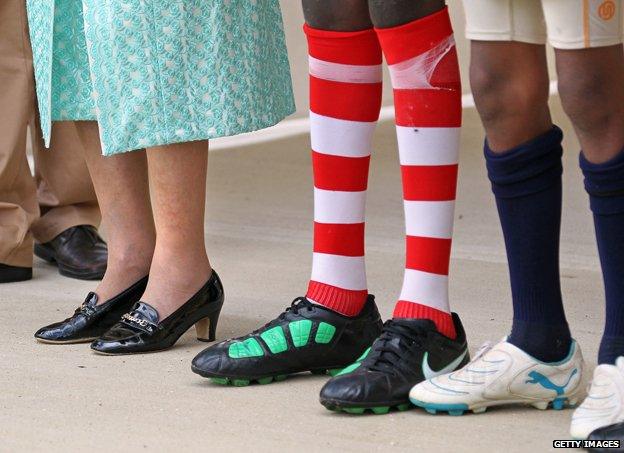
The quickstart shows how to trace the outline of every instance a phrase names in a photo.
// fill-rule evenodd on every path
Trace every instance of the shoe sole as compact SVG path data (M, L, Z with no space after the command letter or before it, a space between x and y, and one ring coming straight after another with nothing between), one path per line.
M104 277L104 272L86 272L58 262L53 254L35 244L34 254L38 257L50 264L56 266L59 270L60 275L70 278L89 281L96 280L100 280Z
M334 412L340 412L352 415L363 415L367 414L384 415L394 411L403 412L411 409L414 407L408 402L383 404L369 405L352 405L350 404L346 405L340 402L326 401L321 401L321 404L327 409Z
M192 365L191 368L193 372L205 378L210 379L213 383L224 386L243 387L255 384L266 385L271 383L283 381L292 375L308 372L317 375L328 374L326 375L334 376L345 368L323 368L311 370L305 370L273 375L257 377L239 377L217 376L206 372Z
M40 343L47 344L76 344L89 343L97 339L97 337L80 339L70 340L49 340L36 337L35 336L36 341Z
M519 405L530 406L540 410L545 410L549 409L558 410L575 407L578 403L580 397L574 396L560 397L554 399L534 401L518 400L498 401L477 403L470 405L464 403L448 404L424 402L410 397L410 400L413 405L424 409L430 414L446 413L452 416L460 416L471 412L475 414L484 413L490 407L509 405Z
M64 265L57 263L59 274L65 277L76 279L89 281L93 281L102 280L104 276L104 272L82 272L76 271Z
M143 351L127 352L110 352L100 351L96 349L91 348L92 352L98 355L109 356L124 356L131 355L148 354L161 352L166 351L175 347L177 342L179 339L173 344L162 348ZM216 340L212 339L201 339L197 338L196 340L200 342L210 343ZM180 337L186 333L186 330ZM98 338L94 338L94 340Z
M172 346L165 348L146 351L128 352L122 352L116 353L104 352L93 349L91 350L94 354L104 356L121 356L136 355L156 353L165 351L174 347Z

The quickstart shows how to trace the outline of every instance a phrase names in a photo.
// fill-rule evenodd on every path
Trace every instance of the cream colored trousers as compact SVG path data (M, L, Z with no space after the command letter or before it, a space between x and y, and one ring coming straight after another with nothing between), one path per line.
M0 0L0 263L16 266L31 267L33 259L33 240L47 242L66 229L78 225L84 224L98 226L101 218L95 194L84 158L82 145L73 123L55 123L54 128L54 140L49 151L44 149L41 140L41 133L35 119L35 94L32 57L27 28L25 0ZM27 130L30 123L35 164L35 178L31 174L26 155Z

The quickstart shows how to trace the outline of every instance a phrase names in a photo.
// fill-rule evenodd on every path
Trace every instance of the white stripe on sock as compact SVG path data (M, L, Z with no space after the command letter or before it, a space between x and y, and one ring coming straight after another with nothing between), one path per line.
M417 303L421 305L425 305L443 311L449 312L448 291L448 278L449 277L406 268L405 272L403 285L401 293L400 300Z
M455 201L412 201L404 200L404 205L406 225L406 235L413 236L446 239L452 238L454 215L454 209Z
M348 290L363 290L367 289L364 257L351 257L319 253L313 253L312 280Z
M338 224L351 224L364 222L365 216L366 191L353 192L341 191L332 191L315 188L314 189L314 203L315 209L314 216L314 220L319 223Z
M438 64L447 53L456 45L452 35L443 40L433 48L415 57L389 66L393 89L440 89L431 86L431 80L432 76Z
M365 157L370 155L372 150L372 139L377 122L361 122L338 119L325 116L310 112L311 141L312 149L317 152L325 154L347 157Z
M310 75L321 79L340 82L353 83L378 83L382 82L382 65L353 65L330 62L325 61L309 56L309 71Z
M425 127L417 128L411 127L397 126L397 135L399 150L400 161L401 165L420 165L424 166L445 165L457 164L459 157L460 127Z

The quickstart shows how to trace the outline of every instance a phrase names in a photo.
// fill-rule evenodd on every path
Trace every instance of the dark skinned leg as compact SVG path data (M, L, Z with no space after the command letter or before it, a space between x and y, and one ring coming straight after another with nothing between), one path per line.
M553 127L548 106L548 76L544 46L515 42L496 42L472 41L471 84L477 108L485 127L487 136L486 157L489 175L496 199L508 257L514 313L512 331L508 341L542 361L554 361L566 357L570 343L570 335L562 304L558 258L561 210L561 132Z
M370 0L369 7L379 40L389 66L394 92L396 122L404 192L406 231L406 267L401 295L393 312L393 318L429 320L434 324L438 332L450 338L456 338L457 332L452 319L447 287L422 278L418 270L443 275L446 284L450 257L450 246L444 250L430 248L421 244L432 231L423 232L424 221L435 223L439 229L433 236L444 239L449 246L452 238L453 215L441 211L421 213L411 210L415 205L443 206L429 200L445 200L450 207L455 200L459 128L461 121L461 96L459 70L455 49L449 41L453 34L444 1L398 0ZM442 147L449 152L445 159L436 162L435 170L425 155L436 156ZM438 126L435 146L427 142L427 134L432 133L432 125ZM431 196L440 186L446 192L442 195ZM449 177L442 174L440 170L452 172ZM417 294L412 288L418 288Z
M599 351L599 363L614 364L617 357L624 355L624 56L621 45L588 49L572 50L556 50L559 89L563 106L574 126L583 151L580 161L585 178L585 186L590 196L590 202L594 217L595 229L605 288L606 304L605 328Z
M515 42L471 41L470 81L477 109L485 128L490 148L495 152L503 152L528 141L552 128L552 123L548 106L548 96L549 80L547 68L545 46Z
M586 158L593 163L603 163L619 154L624 146L624 57L622 45L588 49L572 50L556 49L556 56L559 91L563 107L573 124Z
M375 26L379 28L389 28L405 24L434 13L445 7L445 0L369 0L369 4L370 16Z
M367 0L302 0L303 10L306 23L313 28L334 31L357 31L373 28L369 14Z

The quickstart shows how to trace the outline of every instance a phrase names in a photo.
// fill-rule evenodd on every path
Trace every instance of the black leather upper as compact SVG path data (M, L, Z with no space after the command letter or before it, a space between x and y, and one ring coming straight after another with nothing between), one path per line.
M461 365L467 363L469 359L465 333L458 316L453 313L453 318L457 334L456 339L451 339L439 333L432 321L424 319L395 319L386 322L383 332L373 345L370 351L359 365L353 365L353 371L346 370L326 383L320 394L321 403L330 408L341 407L360 407L393 406L409 402L408 395L412 387L425 379L423 372L424 357L426 353L428 366L435 370L440 370L464 354Z
M98 296L94 292L89 293L83 303L69 319L46 326L40 329L34 334L36 338L50 342L65 342L90 341L101 335L121 319L122 315L130 309L142 295L147 285L148 277L144 277L125 291L103 303L98 305Z
M147 303L138 301L129 312L123 315L121 320L91 344L91 348L98 352L110 354L128 354L161 350L173 346L180 336L198 321L220 312L224 299L224 293L222 284L215 270L205 285L183 305L161 322L157 311Z
M246 336L225 341L210 347L198 354L192 362L193 371L205 377L222 377L246 379L258 379L266 377L299 372L341 368L351 363L374 341L381 329L381 319L374 301L374 296L370 295L360 314L355 317L347 317L327 309L320 305L311 303L304 298L299 298L280 316L263 327ZM232 358L228 352L231 344L243 341L253 337L263 349L263 355L258 357ZM287 350L273 354L261 336L262 332L277 326L281 327L287 343ZM296 347L289 332L288 324L302 320L312 320L312 326L309 336L310 340L304 346ZM330 342L324 344L318 343L313 340L321 322L325 322L337 328Z
M107 246L103 239L99 236L96 227L85 225L79 225L65 230L49 242L35 245L35 254L41 258L58 265L61 274L74 278L85 279L101 279L106 271L108 254Z

